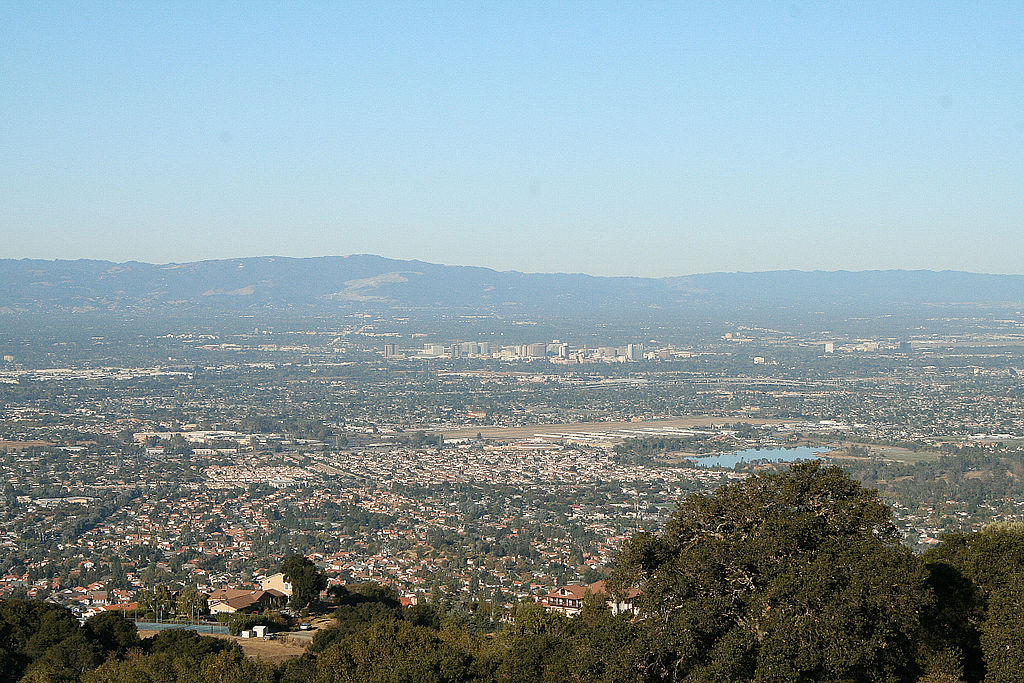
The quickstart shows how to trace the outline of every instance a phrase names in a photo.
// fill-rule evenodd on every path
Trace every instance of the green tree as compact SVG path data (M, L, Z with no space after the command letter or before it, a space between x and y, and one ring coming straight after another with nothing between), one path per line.
M168 571L154 564L149 566L141 572L140 578L144 586L155 587L159 584L164 584L172 580L172 577Z
M288 660L280 665L278 669L278 683L313 683L315 678L316 666L316 658L309 654L306 654L298 658Z
M622 682L642 680L639 664L643 658L644 649L643 634L629 613L613 615L606 602L606 597L587 592L581 613L569 623L569 645L568 666L572 680Z
M17 680L31 664L41 659L52 650L55 657L62 644L79 634L79 624L72 614L65 608L41 601L16 599L0 602L0 663L3 667L0 680ZM52 661L55 667L61 664L56 661Z
M123 655L131 648L139 646L140 642L135 624L116 611L105 611L89 618L85 623L85 629L88 637L98 645L103 652L110 654Z
M502 634L500 641L501 650L490 655L496 659L498 679L525 683L529 681L560 681L569 679L570 655L566 647L570 625L570 620L562 615L547 611L540 605L533 603L520 603L516 608L513 622Z
M326 587L327 583L325 574L316 568L312 561L301 555L293 555L285 559L281 567L281 571L292 587L291 606L297 609L307 608L318 601L320 592Z
M102 662L95 644L79 631L51 646L35 658L22 680L35 681L45 681L49 683L74 683L81 680L82 676Z
M209 613L208 596L192 587L184 589L178 593L176 604L176 611L179 616L191 618L198 618L204 616Z
M347 636L320 654L317 660L316 683L400 683L410 681L426 683L454 683L469 680L471 659L469 654L443 640L437 632L402 621L379 621L363 631Z
M86 673L83 679L84 683L152 683L156 680L168 680L166 679L155 679L143 668L140 657L127 661L109 659L98 667Z
M161 620L169 619L175 612L176 602L168 586L160 583L150 590L144 590L139 593L138 600L138 610L144 614L151 614L155 617Z
M762 474L722 487L711 494L689 496L678 507L661 535L639 534L627 543L619 557L613 584L641 586L640 602L649 650L643 666L649 678L700 681L725 680L913 680L920 668L917 656L922 628L919 615L930 600L923 564L898 542L889 508L840 469L815 462L794 465L782 473Z
M923 557L930 573L930 581L937 600L937 607L930 615L929 636L933 649L955 654L959 658L965 680L972 682L986 680L1013 680L1015 671L1024 670L1024 649L1013 629L1020 623L1019 611L1024 605L1020 591L1024 583L1024 525L999 523L987 526L977 533L957 533L944 536L942 543L926 552Z
M1024 577L1016 573L1003 585L995 589L988 600L987 615L981 627L980 639L985 665L985 683L1013 683L1020 680L1024 672Z
M273 667L260 662L254 662L245 657L239 649L226 649L221 652L207 656L202 662L200 680L210 683L275 683L275 675Z
M167 654L179 659L190 659L197 660L209 654L236 647L237 645L215 637L201 636L194 631L182 629L167 629L146 640L146 648L149 653L156 654Z

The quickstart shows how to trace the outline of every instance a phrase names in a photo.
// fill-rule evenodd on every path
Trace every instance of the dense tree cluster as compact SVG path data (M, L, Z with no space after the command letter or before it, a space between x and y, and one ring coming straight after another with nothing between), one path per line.
M714 495L687 497L659 535L638 534L626 545L618 563L618 580L642 586L646 631L651 643L642 666L653 678L673 680L913 680L919 666L916 655L921 634L920 615L930 602L926 570L918 558L897 542L887 507L840 470L811 463L794 466L788 473L758 476L721 488Z
M228 667L233 673L225 681L274 680L274 670L246 661L237 645L225 640L199 636L193 631L175 630L164 631L147 640L140 640L133 623L115 612L105 612L90 618L82 625L64 608L46 602L26 600L8 600L0 603L0 681L48 682L179 681L186 683L219 680L210 673ZM265 668L266 676L244 677Z
M335 626L317 632L307 654L278 666L247 660L235 644L182 631L168 631L140 642L131 623L114 614L101 614L80 626L67 610L41 602L11 600L0 604L0 680L118 682L265 681L269 683L528 681L875 681L942 682L1018 681L1024 666L1024 527L995 524L976 534L954 534L921 556L899 544L886 504L838 468L803 462L783 472L761 474L682 501L660 534L639 533L625 544L610 584L612 593L640 587L639 613L612 614L602 597L589 596L581 615L570 619L531 603L520 604L507 622L499 624L492 605L452 606L441 601L404 608L393 590L375 585L331 588ZM290 557L286 571L293 580L319 582L306 563Z

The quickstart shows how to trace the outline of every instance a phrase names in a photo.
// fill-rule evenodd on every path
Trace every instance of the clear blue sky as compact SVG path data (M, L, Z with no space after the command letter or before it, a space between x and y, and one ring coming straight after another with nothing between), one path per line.
M673 3L466 3L60 3L1 1L0 12L0 256L170 261L272 254L293 256L362 253L518 270L663 275L723 270L921 268L1024 273L1024 2Z

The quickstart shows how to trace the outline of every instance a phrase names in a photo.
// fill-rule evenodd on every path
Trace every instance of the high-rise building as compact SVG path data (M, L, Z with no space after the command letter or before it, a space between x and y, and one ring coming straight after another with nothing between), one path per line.
M393 357L397 355L397 345L394 343L385 343L383 346L384 357L389 358Z

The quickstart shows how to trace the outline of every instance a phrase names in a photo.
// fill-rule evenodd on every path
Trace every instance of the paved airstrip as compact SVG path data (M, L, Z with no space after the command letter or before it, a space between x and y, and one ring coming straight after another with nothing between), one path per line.
M471 438L480 433L484 438L500 440L538 439L601 444L616 444L627 438L656 437L683 437L707 432L712 429L729 424L742 423L757 425L784 425L786 421L738 417L686 417L639 421L594 422L590 423L536 425L510 427L470 427L442 430L445 439Z

